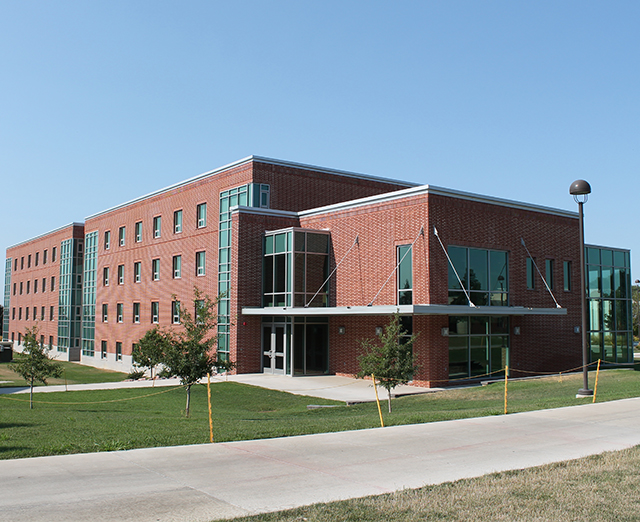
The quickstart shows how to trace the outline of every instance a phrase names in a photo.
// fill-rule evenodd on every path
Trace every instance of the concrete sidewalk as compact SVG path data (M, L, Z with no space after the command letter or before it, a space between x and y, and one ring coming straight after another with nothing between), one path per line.
M483 475L490 472L524 468L640 445L640 397L604 403L491 417L264 440L0 461L0 521L28 520L32 522L81 521L202 521L291 508L296 506L376 494Z

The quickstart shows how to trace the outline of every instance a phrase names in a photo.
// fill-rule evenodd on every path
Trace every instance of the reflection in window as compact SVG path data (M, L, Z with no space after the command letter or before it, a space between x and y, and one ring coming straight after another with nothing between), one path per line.
M479 249L451 246L448 250L449 255L461 281L462 287L453 269L449 265L449 304L456 305L468 305L467 298L462 288L466 289L472 302L479 306L508 306L509 283L508 278L508 257L507 252L503 251Z

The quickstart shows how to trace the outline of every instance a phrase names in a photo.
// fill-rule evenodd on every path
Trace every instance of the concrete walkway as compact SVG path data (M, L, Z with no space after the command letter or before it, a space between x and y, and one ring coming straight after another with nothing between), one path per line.
M271 389L283 391L298 395L303 395L339 401L349 404L375 401L375 391L370 380L363 380L331 375L323 376L315 376L295 377L272 375L259 373L224 376L215 376L210 379L212 384L228 381L235 382ZM144 388L154 386L175 386L180 385L179 379L168 379L129 381L102 383L38 386L34 388L34 392L39 393L70 391L127 388ZM434 392L442 388L423 388L411 386L399 386L392 392L392 398L407 395ZM0 388L0 394L29 393L29 387L12 387L10 388ZM381 400L388 398L386 390L378 386L378 392ZM206 379L201 382L206 384Z
M275 439L0 461L0 521L135 521L139 522L200 521L285 509L308 504L376 494L483 475L490 472L524 468L640 445L640 397L605 403L482 418Z

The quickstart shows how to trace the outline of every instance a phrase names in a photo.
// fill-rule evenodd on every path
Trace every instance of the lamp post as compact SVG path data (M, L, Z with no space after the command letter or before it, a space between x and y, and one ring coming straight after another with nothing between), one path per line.
M638 333L639 345L640 343L640 298L639 296L638 303ZM640 285L640 279L636 279L635 282L636 285ZM632 349L635 353L635 346L633 346L633 339L632 340ZM633 338L633 334L632 337Z
M591 192L591 188L588 182L584 180L577 180L572 183L569 191L572 196L579 207L580 248L581 299L581 311L582 315L581 326L583 365L583 387L579 389L576 397L588 397L593 396L593 390L589 389L588 380L588 363L587 322L586 293L585 262L584 232L583 209L583 205L588 200L588 196Z

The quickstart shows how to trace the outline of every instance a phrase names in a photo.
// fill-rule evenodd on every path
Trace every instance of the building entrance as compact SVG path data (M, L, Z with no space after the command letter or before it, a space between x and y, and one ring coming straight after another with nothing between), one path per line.
M280 374L285 374L285 347L287 344L285 324L263 324L262 331L263 373Z

